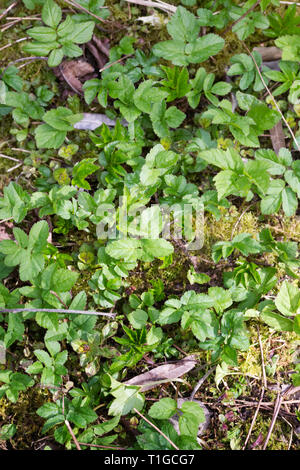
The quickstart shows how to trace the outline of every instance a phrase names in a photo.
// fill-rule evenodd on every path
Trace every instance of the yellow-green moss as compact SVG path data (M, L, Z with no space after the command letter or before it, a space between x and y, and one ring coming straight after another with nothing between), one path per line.
M241 210L238 210L236 206L232 205L230 209L220 208L222 216L217 222L211 214L206 216L204 228L204 243L203 252L209 255L211 254L211 249L213 244L220 241L230 241L232 234L235 236L240 233L246 232L251 234L255 237L260 232L258 218L255 213L251 212L252 211L245 212L241 218ZM233 233L234 226L235 229Z
M24 392L20 392L18 401L16 403L12 403L4 397L0 401L0 417L3 424L16 424L17 431L11 441L12 445L15 449L24 450L33 448L34 442L41 437L41 430L45 421L36 414L36 410L50 399L51 396L50 391L44 388L34 387Z

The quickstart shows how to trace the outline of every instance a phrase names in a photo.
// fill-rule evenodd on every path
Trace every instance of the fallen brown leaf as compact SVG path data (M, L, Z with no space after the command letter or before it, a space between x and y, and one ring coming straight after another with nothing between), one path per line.
M280 149L281 148L285 147L285 138L283 130L282 122L280 121L270 130L270 134L273 148L277 155Z
M195 356L191 355L179 361L171 363L167 363L161 366L155 368L145 373L139 375L125 382L125 384L130 385L141 385L141 392L143 392L154 388L162 383L168 382L180 377L194 368L197 362Z
M78 59L80 60L63 61L60 65L55 71L56 75L61 79L63 79L74 92L78 94L83 95L82 87L82 83L80 79L94 73L95 71L92 65L82 59Z

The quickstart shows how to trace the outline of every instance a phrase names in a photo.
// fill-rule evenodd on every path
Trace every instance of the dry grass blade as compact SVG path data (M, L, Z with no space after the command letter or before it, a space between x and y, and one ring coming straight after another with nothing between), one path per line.
M64 0L67 4L85 12L86 13L104 23L108 23L109 22L91 12L87 9L76 2L72 0Z
M194 388L192 393L190 397L191 402L193 400L195 395L199 389L205 381L211 374L216 368L216 366L213 367L207 371L204 375L198 382Z
M169 438L166 434L165 434L156 426L144 416L135 408L133 410L145 421L152 427L161 435L170 443L175 450L179 450L179 449Z
M80 446L72 429L68 420L66 420L64 421L67 428L76 446L77 450L82 450Z
M100 73L114 65L121 62L122 61L132 56L134 54L132 53L130 54L124 55L124 56L117 60L113 62L109 63L99 70Z
M279 393L278 393L274 408L273 416L272 419L268 432L263 448L263 450L266 450L267 446L271 436L277 419L281 406L283 398L281 394Z
M261 407L264 396L265 389L267 388L267 382L265 368L263 349L261 338L260 334L259 327L257 327L258 336L260 351L261 357L262 371L262 375L263 385L262 387L260 399L258 404L254 415L245 441L243 448L243 450L245 450L249 440L255 423L257 418L260 407Z
M260 350L261 357L262 369L263 385L266 390L267 386L267 381L265 368L264 357L263 348L261 339L260 334L259 327L257 327Z
M9 12L10 11L15 7L17 6L18 2L19 1L16 1L12 3L0 16L0 22Z
M225 33L232 29L232 28L242 20L258 6L261 2L261 0L257 0L255 4L251 7L240 17L229 26L225 31Z
M272 99L274 103L276 108L289 131L293 139L297 149L300 151L300 148L297 140L292 130L281 111L273 95L267 85L262 75L258 65L253 55L248 48L244 42L242 41L244 47L247 51L251 57L254 63L262 82L265 88L269 95Z
M113 318L115 317L115 314L108 313L104 312L97 312L93 311L77 310L60 309L30 308L25 308L5 309L1 308L0 313L12 313L33 312L39 312L56 313L77 314L90 315L105 316Z
M249 440L255 423L257 418L258 413L261 406L264 395L264 390L265 392L264 386L261 391L261 396L254 415L248 432L243 448L243 450L245 450L247 446Z
M11 42L0 48L0 51L2 51L16 44L17 43L22 42L29 39L28 37L25 37L21 38L13 42Z

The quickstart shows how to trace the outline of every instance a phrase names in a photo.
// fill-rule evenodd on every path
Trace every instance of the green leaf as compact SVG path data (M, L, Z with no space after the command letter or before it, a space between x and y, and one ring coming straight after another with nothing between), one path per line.
M118 415L113 418L109 420L95 426L93 428L94 433L98 436L101 436L111 431L118 425L120 418Z
M200 63L206 61L210 56L214 56L223 49L225 43L224 39L219 36L215 34L208 34L199 38L194 42L186 46L185 52L188 56L188 61L192 63Z
M67 131L60 131L47 124L42 124L37 127L35 131L36 144L38 148L55 149L59 148L63 143L66 137Z
M164 239L142 239L140 240L141 246L146 253L148 255L151 257L162 258L166 257L170 255L174 252L174 248L172 244L166 240Z
M43 7L42 12L42 18L44 23L52 28L56 28L60 22L62 17L62 11L60 7L52 0L46 0Z
M42 363L47 367L51 367L53 362L52 358L49 355L46 351L37 349L37 350L34 351L34 353L38 360Z
M51 51L49 56L48 59L48 63L49 67L56 67L62 62L64 54L64 52L62 48L58 48L60 49L55 49Z
M8 440L12 438L15 434L17 430L17 428L15 424L5 424L7 425L2 425L0 429L0 440Z
M155 419L168 419L170 418L176 413L177 409L177 405L176 401L170 398L162 398L157 402L152 405L149 410L149 416Z
M205 416L204 411L200 404L193 401L185 401L182 405L180 409L181 413L187 413L192 414L197 418L198 424L205 422Z
M23 51L33 55L40 56L47 56L52 50L58 48L56 47L60 47L58 42L45 43L39 42L30 42L32 43L28 43L23 46Z
M261 320L269 326L277 331L293 331L293 321L284 317L283 316L271 311L267 310L262 312L260 316Z
M93 21L85 21L87 22L76 23L74 30L67 36L68 40L74 43L79 44L83 44L90 41L91 40L95 24Z
M56 37L57 37L56 33L52 28L46 27L33 27L27 31L27 34L31 37L39 42L46 43L56 42Z
M134 329L139 329L143 328L146 324L148 319L148 314L144 311L140 309L137 309L129 314L128 317L129 320Z
M285 281L282 285L279 292L276 297L275 304L277 308L283 315L288 316L292 316L296 314L298 309L300 305L300 290L295 286L289 282Z
M30 231L29 236L28 249L33 251L34 252L39 252L43 250L45 248L49 234L49 227L46 221L39 221L33 225Z
M115 389L111 393L115 398L111 404L109 408L109 415L117 416L121 415L125 415L131 412L135 407L139 412L143 408L144 402L144 396L138 392L139 387L129 386L122 386L122 385Z
M68 119L73 115L72 111L66 108L62 107L58 107L49 111L44 114L43 119L47 124L55 129L62 131L68 131L73 130L73 126L70 123Z
M286 216L290 217L294 215L295 215L296 211L298 207L298 200L296 195L292 189L290 188L285 188L282 192L282 206Z
M95 165L94 163L96 159L94 158L86 158L77 163L76 164L73 169L72 175L73 177L72 181L72 185L75 185L81 188L87 189L91 189L90 185L86 180L87 176L91 175L92 174L99 169L99 166Z
M201 284L205 284L209 282L211 278L207 275L204 273L197 273L194 268L195 267L191 267L188 272L187 274L187 278L192 286L194 283Z
M84 98L87 104L91 104L97 95L100 89L101 82L99 79L95 78L96 79L87 80L83 85L84 94Z
M186 45L184 41L176 40L170 40L157 43L153 46L152 51L157 57L161 57L167 60L169 60L175 65L182 65L184 66L189 64L189 59L185 52Z
M199 425L197 417L193 414L186 412L184 414L179 417L179 425L180 433L181 435L190 436L196 439L198 433Z
M72 288L76 282L79 276L79 273L65 269L61 268L55 271L53 276L52 281L53 290L58 293L62 292L66 292L72 289Z
M19 92L22 92L23 82L22 78L18 75L19 71L16 66L9 66L3 71L2 75L2 79L6 84L14 89ZM1 99L0 97L0 101L1 103Z
M40 374L42 372L43 368L43 366L41 362L37 361L35 362L26 368L26 372L29 374Z
M117 259L123 259L126 261L133 261L137 260L140 254L139 252L140 244L140 240L127 238L126 239L122 239L110 242L105 249L106 253L110 256Z
M190 12L181 6L178 6L175 13L171 18L167 25L167 29L169 33L173 39L180 40L186 42L191 42L195 40L198 36L200 29L200 25L195 16Z

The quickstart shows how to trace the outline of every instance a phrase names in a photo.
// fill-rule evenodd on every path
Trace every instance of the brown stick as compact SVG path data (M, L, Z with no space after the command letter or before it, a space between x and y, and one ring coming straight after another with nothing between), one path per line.
M76 7L76 8L85 12L91 16L97 19L101 22L106 23L108 23L109 22L91 12L87 9L76 2L72 0L71 1L67 0L64 0L65 2L71 6Z
M257 327L258 334L258 338L259 342L261 356L262 366L262 367L263 385L266 390L267 387L267 382L265 368L264 360L263 349L260 334L259 327Z
M24 308L6 309L0 308L0 313L9 313L36 312L61 313L71 314L75 314L92 315L105 316L113 318L115 317L115 314L112 314L104 312L87 311L83 310L54 309L40 308Z
M229 26L225 31L226 34L230 29L231 29L238 23L243 19L252 11L260 4L261 0L257 0L257 2L251 7L240 17Z
M82 450L80 446L72 429L68 420L65 420L65 424L68 430L71 435L74 442L76 446L77 450Z
M0 52L1 51L12 46L12 45L16 45L14 44L30 39L26 37L22 38L21 38L13 42L11 42L0 48Z
M198 382L194 388L190 397L191 402L194 398L194 397L198 390L209 376L215 370L216 366L213 367L207 371L204 375Z
M281 117L283 121L287 127L295 143L298 150L300 152L300 148L296 138L291 128L286 120L283 115L273 95L269 89L262 75L258 65L253 55L248 48L244 42L242 40L242 43L244 47L247 51L251 57L254 63L262 82L265 88L269 95L272 99L275 105L277 110L281 116Z
M273 416L272 419L268 432L263 448L263 450L267 450L266 449L272 433L280 410L283 398L283 396L279 393L278 393L274 408Z
M124 60L133 55L134 54L128 54L124 56L117 60L113 62L108 64L102 68L100 69L99 70L100 73L114 65L122 61L123 60Z
M126 448L119 447L115 446L108 446L93 444L81 442L78 442L79 445L86 446L94 447L98 448L114 450L126 450Z
M265 392L264 386L261 391L261 396L254 415L248 432L243 448L243 450L245 450L250 437L255 423L257 418L258 413L261 406L264 395L264 390Z
M13 9L18 3L18 1L16 1L12 3L0 16L0 21L7 15L9 11Z
M179 450L179 449L162 431L151 422L144 416L135 408L133 410L145 421L152 427L161 435L176 449L174 450Z

